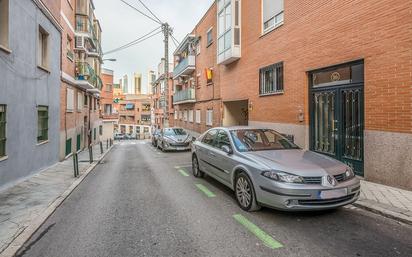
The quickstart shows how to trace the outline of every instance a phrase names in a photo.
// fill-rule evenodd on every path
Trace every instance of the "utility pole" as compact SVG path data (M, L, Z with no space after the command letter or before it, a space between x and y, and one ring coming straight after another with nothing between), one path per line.
M164 101L165 102L164 107L164 112L163 127L165 128L169 126L169 101L168 97L169 91L168 85L169 81L169 38L170 28L168 23L162 23L162 28L164 35L164 42L165 58L164 56L165 61L165 65L164 70L165 74L165 90L163 91Z

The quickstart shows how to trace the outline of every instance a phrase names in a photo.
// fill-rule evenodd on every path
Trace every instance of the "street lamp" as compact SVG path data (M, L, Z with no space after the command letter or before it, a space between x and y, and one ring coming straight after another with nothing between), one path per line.
M104 59L101 61L105 61L116 62L117 60L118 59L111 58L109 59Z

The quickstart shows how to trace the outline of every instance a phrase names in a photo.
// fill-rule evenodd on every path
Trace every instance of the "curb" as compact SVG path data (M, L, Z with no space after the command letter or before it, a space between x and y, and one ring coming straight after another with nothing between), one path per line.
M411 225L412 225L412 217L411 217L400 212L393 211L388 209L381 206L377 203L371 201L359 200L352 204L353 205L357 207L374 213L406 224Z
M30 222L30 223L10 244L4 251L0 253L0 257L13 257L32 236L40 227L55 211L64 201L81 183L95 168L105 157L112 149L114 146L113 144L100 158L91 164L89 168L75 181L74 181L72 185L52 202L40 215Z

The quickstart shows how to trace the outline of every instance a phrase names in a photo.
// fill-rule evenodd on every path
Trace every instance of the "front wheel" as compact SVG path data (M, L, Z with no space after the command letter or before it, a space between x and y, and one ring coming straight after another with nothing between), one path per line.
M199 178L204 177L205 173L201 171L199 165L198 160L196 156L197 155L193 155L192 162L192 172L195 177Z
M236 199L240 207L244 210L250 212L259 210L260 208L256 200L255 192L253 186L253 185L250 179L246 174L242 172L236 177L235 186L235 191Z

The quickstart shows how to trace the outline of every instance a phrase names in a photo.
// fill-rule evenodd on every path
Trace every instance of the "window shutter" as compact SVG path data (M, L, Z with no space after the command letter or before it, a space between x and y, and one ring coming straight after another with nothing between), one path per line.
M74 107L74 93L73 89L69 88L67 88L67 111L73 111Z

